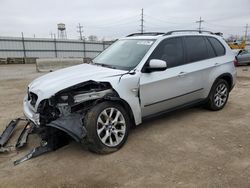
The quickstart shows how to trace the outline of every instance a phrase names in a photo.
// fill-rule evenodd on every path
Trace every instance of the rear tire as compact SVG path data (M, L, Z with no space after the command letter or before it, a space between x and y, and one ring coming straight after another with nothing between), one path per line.
M206 106L207 108L213 111L221 110L226 105L229 95L229 87L228 82L223 79L220 79L214 83L211 89L210 93L208 97L208 102L207 100Z
M123 146L127 139L129 131L130 125L130 120L128 115L122 106L113 102L104 102L99 104L98 104L91 109L89 111L86 115L84 119L84 125L86 126L87 134L86 141L85 143L90 151L101 154L105 154L115 152Z

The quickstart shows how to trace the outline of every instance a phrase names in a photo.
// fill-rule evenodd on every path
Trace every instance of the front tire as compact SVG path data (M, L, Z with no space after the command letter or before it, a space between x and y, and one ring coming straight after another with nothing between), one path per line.
M213 111L221 110L226 105L229 95L229 87L228 82L223 79L219 79L218 81L213 84L215 85L213 85L208 98L207 105L206 103L207 108Z
M84 119L84 125L86 126L87 134L86 141L88 149L93 152L102 154L111 153L116 151L122 147L126 141L128 136L130 125L130 120L128 115L122 106L118 104L111 102L105 102L98 104L91 109L89 111L86 115Z

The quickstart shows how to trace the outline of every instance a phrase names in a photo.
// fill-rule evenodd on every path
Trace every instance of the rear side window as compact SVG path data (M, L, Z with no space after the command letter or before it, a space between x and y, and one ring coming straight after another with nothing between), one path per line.
M204 37L206 44L208 53L208 57L211 58L212 58L217 56L214 49L213 48L211 44L206 37L205 39Z
M163 40L156 48L151 55L149 59L159 59L163 60L167 62L167 67L169 68L178 66L184 64L184 54L182 40L182 39L177 37L175 38L171 38Z
M187 37L183 37L185 38L185 42L187 54L187 58L189 64L189 62L194 62L210 58L208 52L206 42L204 38L205 37L197 36L189 36Z
M221 41L220 43L218 39L217 41L217 39L212 37L208 37L208 39L213 47L217 56L220 56L225 55L225 49L223 45L222 46Z

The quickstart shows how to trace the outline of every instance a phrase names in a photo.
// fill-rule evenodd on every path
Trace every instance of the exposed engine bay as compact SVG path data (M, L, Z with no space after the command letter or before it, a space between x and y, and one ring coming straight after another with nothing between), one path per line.
M84 83L73 86L63 90L57 93L49 99L44 99L46 100L41 101L37 109L40 116L39 123L40 125L44 125L49 123L59 118L67 116L71 114L75 114L75 113L83 115L98 99L103 99L106 95L111 94L116 94L109 83L101 82L90 81ZM31 103L36 103L36 99L30 98Z

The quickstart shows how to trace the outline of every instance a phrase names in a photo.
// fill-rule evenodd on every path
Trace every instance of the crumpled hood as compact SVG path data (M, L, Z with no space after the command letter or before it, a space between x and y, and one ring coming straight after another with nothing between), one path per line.
M41 101L42 100L40 97L44 98L48 98L50 97L61 90L80 83L91 80L96 81L109 81L112 77L117 76L117 77L122 74L126 72L127 71L114 69L99 66L88 64L80 64L82 65L78 65L52 72L38 78L29 84L29 90L37 94Z

